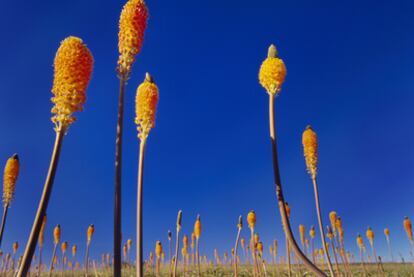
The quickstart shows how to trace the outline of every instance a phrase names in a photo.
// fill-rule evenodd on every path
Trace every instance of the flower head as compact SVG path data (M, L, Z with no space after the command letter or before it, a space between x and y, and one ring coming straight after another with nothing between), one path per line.
M412 226L410 219L407 217L405 217L403 222L404 228L407 234L408 238L411 242L413 241L413 237Z
M43 218L41 228L39 234L38 241L39 239L39 246L42 247L43 247L44 243L44 236L45 226L47 219L46 214Z
M73 245L72 248L72 256L75 257L77 252L77 245Z
M61 237L61 228L59 224L54 228L53 234L54 236L54 243L56 246L59 242Z
M385 228L384 230L384 234L387 238L388 236L389 238L390 232L389 228Z
M131 249L132 243L132 239L128 239L127 241L127 245L126 243L128 250Z
M309 233L309 236L313 239L315 236L316 232L314 226L311 226Z
M54 62L54 78L52 92L54 95L51 100L55 104L51 111L54 113L52 120L56 125L57 129L68 126L76 120L72 113L79 111L82 111L86 98L86 90L91 77L93 66L93 57L90 51L80 38L71 36L62 41L60 46L56 54Z
M64 241L61 245L61 250L63 254L65 254L67 250L68 246L68 242L66 241Z
M273 45L271 45L268 50L268 56L263 62L260 68L259 75L259 81L260 83L270 95L276 95L281 89L281 87L285 79L286 73L286 68L284 63L282 59L278 58L276 47Z
M135 61L135 57L140 51L142 47L145 29L146 29L148 16L148 10L145 4L144 0L129 0L124 6L121 13L119 22L118 47L119 51L118 66L118 72L120 76L128 77L131 70L132 65Z
M248 213L247 218L248 225L250 229L254 229L256 222L256 215L254 211L253 210Z
M93 224L89 225L89 226L87 230L87 243L89 244L91 240L94 233L95 229Z
M12 246L13 250L13 254L15 254L17 252L18 248L18 242L16 242L18 241L14 242Z
M300 224L299 227L300 238L302 246L306 245L305 244L305 226L302 224Z
M182 211L180 209L177 216L176 227L177 232L179 232L181 228L182 215Z
M336 227L337 213L335 211L331 211L329 214L329 217L332 229L334 234L336 233Z
M158 88L154 82L152 77L147 73L144 82L137 87L136 100L136 115L135 122L137 125L138 132L138 136L141 140L145 140L148 136L149 132L155 125L155 118L156 110L158 102Z
M3 205L8 207L11 203L14 197L16 186L16 182L18 177L20 166L19 162L19 158L17 154L14 154L12 157L7 160L4 170L3 181Z
M162 254L163 251L161 242L159 241L157 241L156 244L155 249L155 253L158 259L159 258L160 258Z
M316 133L312 130L311 126L307 126L306 130L303 133L302 138L302 142L304 150L304 153L307 169L312 178L315 178L317 173L317 169L318 155L317 151L318 149L318 142Z
M201 224L200 215L198 215L196 221L194 225L194 233L197 240L200 238L202 228Z
M371 245L373 244L374 240L374 232L371 227L368 227L367 231L366 232L367 239L368 239Z
M362 250L365 248L362 236L359 234L357 236L357 243L358 247Z

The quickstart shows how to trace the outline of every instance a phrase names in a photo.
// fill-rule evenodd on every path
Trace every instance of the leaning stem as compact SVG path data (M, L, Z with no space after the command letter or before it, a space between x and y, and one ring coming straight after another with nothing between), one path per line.
M0 232L0 248L1 246L4 230L5 224L7 216L9 205L10 204L5 204L4 207L2 219L1 223Z
M56 254L57 244L57 242L54 246L53 252L50 264L49 273L49 277L53 276L52 275L52 272L54 268L54 261Z
M321 239L323 245L325 257L327 261L327 263L331 276L335 276L332 265L329 255L329 250L327 246L323 227L323 223L321 213L320 203L319 196L318 187L317 183L316 176L312 176L312 180L314 189L315 201L319 226L320 229Z
M336 269L338 274L340 274L340 271L338 261L336 252L335 248L334 239L331 239L331 247L333 252L334 258Z
M274 114L275 104L275 96L269 92L269 125L272 150L274 177L276 189L276 194L285 234L295 252L303 261L306 267L320 277L326 277L325 273L317 267L303 254L295 240L291 228L290 223L288 219L287 214L285 207L285 202L283 194L281 181L278 160L277 148L276 137L275 118Z
M35 250L44 216L45 216L53 185L55 175L58 164L63 138L66 132L67 128L65 127L57 127L56 132L56 137L48 172L44 186L43 191L36 215L23 257L22 262L16 277L23 277L27 276Z
M234 268L234 277L237 277L238 276L237 271L237 258L238 246L241 230L241 228L238 228L234 250L234 258L233 256L234 260L233 262Z
M143 205L143 190L144 168L144 156L145 152L146 138L143 138L140 143L139 150L138 178L137 201L137 221L136 238L137 244L136 253L137 273L136 277L144 277L143 270L143 236L142 221L143 211L142 213Z
M114 277L121 277L121 210L121 198L122 176L122 144L123 134L124 102L124 98L126 82L126 76L122 75L119 77L120 81L118 103L117 128L116 134L115 165L115 184L114 207L114 246L113 244L114 258L113 256L114 262L113 273Z

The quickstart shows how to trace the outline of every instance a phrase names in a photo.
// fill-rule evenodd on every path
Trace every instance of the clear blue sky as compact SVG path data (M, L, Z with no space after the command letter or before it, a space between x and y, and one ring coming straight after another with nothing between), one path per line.
M177 211L183 209L183 232L190 235L197 212L201 214L203 229L200 247L202 252L211 255L214 248L230 251L235 239L237 217L254 208L258 216L257 229L266 247L276 237L280 242L280 251L284 251L283 236L275 199L268 134L267 96L257 81L258 70L270 43L275 43L288 69L286 82L276 104L282 179L286 197L292 208L292 223L297 234L297 224L316 225L313 191L303 160L301 134L307 124L312 124L320 139L319 184L326 224L328 211L336 210L343 219L347 247L355 252L355 235L370 226L376 231L379 255L387 255L382 228L389 227L395 255L408 256L408 243L401 223L405 214L414 219L413 195L414 169L413 87L414 65L414 3L409 1L287 1L147 1L150 15L143 49L136 62L126 92L123 187L123 239L133 237L135 247L135 219L138 143L134 121L134 92L147 71L153 75L161 91L156 126L151 133L147 149L144 196L144 231L146 256L159 238L167 247L167 229L174 230ZM53 58L61 40L70 35L79 36L88 44L95 58L95 67L85 108L65 139L48 213L46 236L46 256L51 254L53 225L62 225L62 239L79 245L79 253L83 256L87 226L94 222L96 230L92 245L92 257L99 259L101 252L112 252L115 132L118 85L116 74L118 18L124 1L76 0L72 1L0 1L0 96L0 159L2 167L9 156L18 151L21 158L21 172L5 232L3 250L10 251L12 241L21 243L20 254L28 237L48 166L54 138L53 126L50 119Z

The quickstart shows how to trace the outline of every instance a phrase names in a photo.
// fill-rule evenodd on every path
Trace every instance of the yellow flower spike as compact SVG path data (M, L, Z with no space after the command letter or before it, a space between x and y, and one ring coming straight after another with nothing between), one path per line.
M128 250L130 250L132 246L132 239L128 239L127 241L127 245L126 243Z
M287 73L285 65L282 59L278 58L276 47L274 45L270 45L268 52L268 56L263 62L260 68L259 73L259 80L260 84L264 87L267 92L272 95L276 95L281 89L281 87L284 82Z
M191 248L193 249L195 246L196 236L194 232L192 232L191 237Z
M145 0L129 0L124 6L121 13L119 22L118 45L119 54L117 71L120 76L127 78L135 61L136 56L141 50L143 44L144 34L147 24L148 14L148 10L144 1Z
M331 226L327 226L327 237L330 238L328 239L332 241L334 237L333 232Z
M318 142L316 133L313 131L310 125L308 125L303 133L302 138L302 142L304 150L304 153L307 169L312 178L315 178L317 173L317 169L318 155L317 151L318 149Z
M333 233L336 234L336 227L337 213L335 211L331 211L329 214L329 217Z
M82 111L86 98L86 90L91 77L93 66L93 57L90 51L80 38L71 36L62 41L60 46L56 54L54 62L54 78L52 90L54 96L51 100L55 104L52 110L53 115L52 120L56 126L56 130L59 130L63 127L67 127L77 119L73 115L73 112Z
M309 236L313 239L315 236L316 232L314 226L311 226L309 233Z
M68 246L68 242L66 241L64 241L61 245L61 250L63 254L65 254L67 250Z
M188 243L189 239L187 235L184 235L183 238L183 247L187 247L186 248L188 247Z
M137 87L136 100L136 115L135 122L137 125L138 133L138 137L142 140L146 140L147 137L150 131L155 125L155 118L156 110L158 102L158 88L154 82L150 74L146 73L145 81Z
M13 254L15 254L17 252L18 248L18 242L16 242L18 241L14 242L12 246L13 250Z
M43 218L43 219L40 231L38 240L39 242L39 247L43 247L44 243L44 236L45 226L47 219L46 214Z
M54 228L53 234L54 236L54 243L56 246L59 242L61 237L61 228L59 224Z
M371 227L368 227L367 231L366 232L367 239L368 239L371 245L373 245L374 241L374 232Z
M77 253L77 245L73 245L72 248L72 256L75 257Z
M202 227L200 217L200 215L198 215L196 221L194 225L194 233L197 240L200 238L201 234Z
M260 237L258 233L255 233L254 236L254 241L256 245L260 240Z
M299 230L301 243L304 248L305 245L305 226L302 224L299 225Z
M91 240L95 230L95 228L93 224L89 225L89 226L87 230L87 243L89 244Z
M412 225L410 219L407 217L405 217L403 222L404 228L407 234L408 238L410 242L413 242L413 238Z
M156 244L155 248L155 252L156 256L158 259L161 258L162 252L163 252L162 245L160 241L157 241Z
M259 241L258 243L257 241L257 249L262 256L263 252L263 243Z
M9 207L14 197L16 186L16 182L18 177L20 166L19 162L19 158L17 154L15 154L7 160L4 170L3 181L3 203L4 207Z
M388 236L389 238L390 232L389 228L385 228L384 230L384 234L387 238Z
M365 248L362 236L359 234L357 236L357 244L361 251L362 250Z
M241 246L243 250L245 247L245 239L243 238L241 238Z
M247 218L248 225L250 229L254 229L256 222L256 215L254 211L253 210L248 213Z

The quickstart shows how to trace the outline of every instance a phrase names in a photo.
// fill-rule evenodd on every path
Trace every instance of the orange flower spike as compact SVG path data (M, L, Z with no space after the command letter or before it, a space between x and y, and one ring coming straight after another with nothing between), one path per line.
M365 246L364 245L363 239L361 235L359 233L357 236L357 241L356 239L358 247L362 250L363 250Z
M68 242L66 241L64 241L61 245L61 250L63 254L65 254L67 250L68 246Z
M312 130L311 126L309 125L303 133L302 138L302 142L304 150L304 154L307 168L308 172L311 176L312 179L316 178L317 171L318 153L317 154L318 146L318 142L316 133Z
M387 238L388 236L389 238L390 232L389 228L385 228L384 230L384 234Z
M327 237L332 241L334 236L332 230L331 226L327 226Z
M123 256L125 260L127 256L127 245L126 243L123 247Z
M254 236L254 241L256 244L260 241L260 237L258 233L255 233Z
M161 242L159 241L157 241L156 244L155 249L155 253L157 258L160 259L163 251Z
M78 246L74 245L72 247L72 256L75 257L77 253L77 247Z
M243 250L245 247L245 239L243 238L241 238L241 246Z
M16 183L20 169L19 158L17 154L15 154L7 160L4 170L3 181L3 203L4 207L9 206L10 206L11 203L14 197L16 187Z
M254 211L253 210L249 212L247 216L248 227L252 230L253 230L256 224L256 215Z
M150 131L155 125L155 115L159 97L158 92L158 88L153 79L147 72L143 83L138 86L136 94L136 113L135 122L137 126L138 133L138 137L142 140L146 140Z
M95 228L93 224L89 225L89 226L87 230L87 244L90 244L91 240L95 230Z
M412 225L410 219L407 217L405 217L403 222L404 228L407 234L408 238L411 241L409 242L413 242L413 238Z
M263 252L263 243L259 241L258 243L257 241L257 249L262 256Z
M128 239L127 242L127 246L128 250L131 249L132 245L132 239Z
M368 239L371 245L373 245L374 241L374 232L371 227L368 227L367 231L366 232L367 239Z
M329 214L329 217L333 233L336 234L336 227L337 213L335 211L331 211Z
M43 218L43 219L41 227L39 234L38 240L39 242L39 246L42 247L43 247L44 243L44 236L45 226L47 219L46 214Z
M16 242L18 241L14 242L12 246L13 250L13 254L15 254L17 252L18 248L18 242Z
M194 233L197 240L200 238L201 234L202 227L200 217L200 215L198 215L196 221L194 225Z
M305 244L305 226L302 224L300 224L299 227L300 238L302 246L306 245Z
M129 0L124 6L121 13L119 22L118 45L119 54L118 63L118 69L117 67L118 74L124 78L128 78L131 71L132 65L135 62L136 56L141 50L143 44L144 34L147 25L148 15L148 10L144 1L142 0Z
M77 119L73 116L73 112L82 111L86 98L86 90L92 75L93 65L93 57L90 51L80 38L71 36L62 41L60 46L56 54L54 62L54 78L52 90L54 96L51 100L55 105L52 109L53 116L52 121L56 126L56 130L67 127Z
M59 242L61 237L61 228L59 224L54 228L53 234L54 236L54 243L56 246Z
M187 248L188 246L188 242L189 240L187 235L184 235L183 238L183 247Z
M279 58L275 45L270 45L268 52L268 56L263 62L260 68L259 73L259 81L268 94L275 95L281 90L281 87L284 82L286 75L286 68L283 60Z

